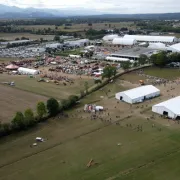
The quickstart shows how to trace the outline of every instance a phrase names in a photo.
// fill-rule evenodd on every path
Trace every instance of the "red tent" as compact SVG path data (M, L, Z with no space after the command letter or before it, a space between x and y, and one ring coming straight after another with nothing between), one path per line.
M11 70L17 70L19 67L15 65L11 64L7 66L6 65L6 69Z

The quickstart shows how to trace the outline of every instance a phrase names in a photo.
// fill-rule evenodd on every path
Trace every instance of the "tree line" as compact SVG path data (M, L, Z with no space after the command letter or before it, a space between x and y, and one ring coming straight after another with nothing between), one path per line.
M32 127L43 121L46 121L48 118L56 116L58 114L63 112L63 111L68 109L75 105L79 97L74 95L70 95L68 99L61 100L60 102L53 98L48 99L46 103L46 104L43 102L38 102L36 108L36 115L31 108L24 111L24 113L20 112L21 111L17 112L16 113L14 117L10 123L1 123L0 121L0 137L9 135L10 134L14 132L17 132L27 130Z

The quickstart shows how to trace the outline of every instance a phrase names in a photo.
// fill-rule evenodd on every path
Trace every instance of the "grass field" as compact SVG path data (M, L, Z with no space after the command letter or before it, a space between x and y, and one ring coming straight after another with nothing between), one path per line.
M156 123L156 128L152 128L152 122L147 122L142 118L137 116L129 119L122 120L120 126L113 124L109 124L98 121L90 121L89 114L79 113L74 110L69 113L70 118L58 120L54 119L44 124L38 125L40 126L28 132L23 132L16 136L17 137L10 136L5 139L0 140L0 180L21 180L35 179L54 180L58 179L65 180L77 180L82 179L86 180L117 179L131 179L133 178L142 180L150 178L159 180L165 177L164 172L166 173L166 178L178 180L180 167L177 165L180 159L180 144L179 131L171 130ZM30 148L29 145L34 142L35 136L41 136L48 139L47 141L34 148ZM143 132L138 132L134 129L126 126L127 123L132 123L133 127L137 127L139 124L143 126ZM86 165L92 157L98 164L88 169ZM102 100L105 106L109 107L106 103L108 100ZM161 132L157 130L160 126L162 128ZM92 96L90 100L94 100ZM114 101L112 98L110 102ZM171 172L178 172L175 174ZM120 143L120 146L116 145Z
M137 108L137 105L129 106L130 105L122 102L117 103L114 97L114 93L137 86L139 78L135 73L130 73L119 78L105 87L84 98L76 108L68 111L69 118L54 118L47 121L28 131L6 137L0 140L0 180L30 180L34 179L55 180L111 180L157 180L168 179L179 180L180 176L180 169L179 165L180 157L180 138L179 125L172 122L167 127L168 121L161 119L157 114L156 119L148 121L146 118L151 113L151 106L156 103L178 92L178 87L169 94L167 91L173 84L159 87L163 92L163 96L143 103L143 108ZM95 103L108 109L102 114L96 113L103 118L103 122L100 119L90 120L91 114L83 112L83 106L87 103ZM46 139L45 143L41 143L36 147L31 148L30 145L35 142L35 137L42 137ZM89 168L86 165L92 158L97 164ZM37 85L33 83L34 80L27 77L26 81L30 85L32 82L35 90ZM142 126L142 131L137 131L137 126ZM50 92L42 83L46 93ZM14 81L18 84L23 79ZM155 69L150 70L156 73ZM121 124L116 125L116 121ZM69 87L66 91L69 91Z
M17 89L2 85L0 85L0 100L1 106L0 121L2 122L6 122L11 121L13 116L14 116L17 111L23 111L29 108L35 109L36 108L36 104L40 101L46 102L47 98L43 96L38 95L31 93L23 91Z
M131 29L135 28L135 27L134 23L130 22L121 22L119 23L95 23L92 25L92 28L97 30L113 28L119 28L126 27ZM58 30L61 31L73 32L80 31L84 31L84 29L88 29L91 27L87 25L89 24L72 24L72 26L68 26L68 30L67 28L66 30L64 25L62 26L58 26ZM33 30L33 29L35 30L48 28L55 29L55 26L53 25L28 25L30 26L26 25L28 26L18 26L22 28L22 27L28 30ZM110 24L110 28L109 25L109 24Z
M89 87L93 85L93 80L88 78L86 79L82 79L78 78L73 85L69 85L65 86L63 84L57 85L56 85L53 83L38 82L37 80L39 79L38 76L35 80L35 78L29 78L29 76L12 76L5 74L1 74L0 77L0 82L9 82L14 81L15 83L15 87L19 89L31 92L37 94L49 97L53 97L59 99L64 99L71 95L75 95L80 93L80 90L84 90L84 82L87 81L88 81L89 85Z
M152 67L154 68L148 68L144 69L145 74L146 74L162 78L165 78L171 80L175 79L179 77L180 77L180 69L176 69L162 68L158 68Z
M39 40L37 39L43 38L45 40L53 40L54 36L55 35L39 35L27 33L0 33L0 39L9 40L9 41L13 41L17 38L26 37L32 40Z

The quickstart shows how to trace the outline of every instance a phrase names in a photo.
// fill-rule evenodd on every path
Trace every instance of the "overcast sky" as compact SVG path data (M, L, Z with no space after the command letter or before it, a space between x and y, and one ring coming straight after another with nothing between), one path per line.
M57 9L62 8L66 8L75 10L77 8L83 8L95 10L99 12L106 13L120 14L145 13L157 13L176 12L180 12L180 5L179 0L0 0L0 4L3 4L12 6L25 7L46 8L55 8Z

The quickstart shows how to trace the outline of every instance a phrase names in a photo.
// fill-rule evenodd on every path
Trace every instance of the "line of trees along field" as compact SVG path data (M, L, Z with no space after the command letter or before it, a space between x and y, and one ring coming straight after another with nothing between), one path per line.
M56 99L52 98L48 99L46 103L46 104L43 102L38 102L36 108L36 113L35 115L32 109L26 109L24 113L20 112L16 112L15 116L14 117L10 123L0 123L0 137L9 135L10 134L14 132L18 132L21 131L26 130L34 126L43 121L46 121L48 118L53 117L60 113L63 113L63 111L68 109L75 105L77 101L79 98L78 96L71 95L68 99L64 100L66 99L63 100L59 103Z

